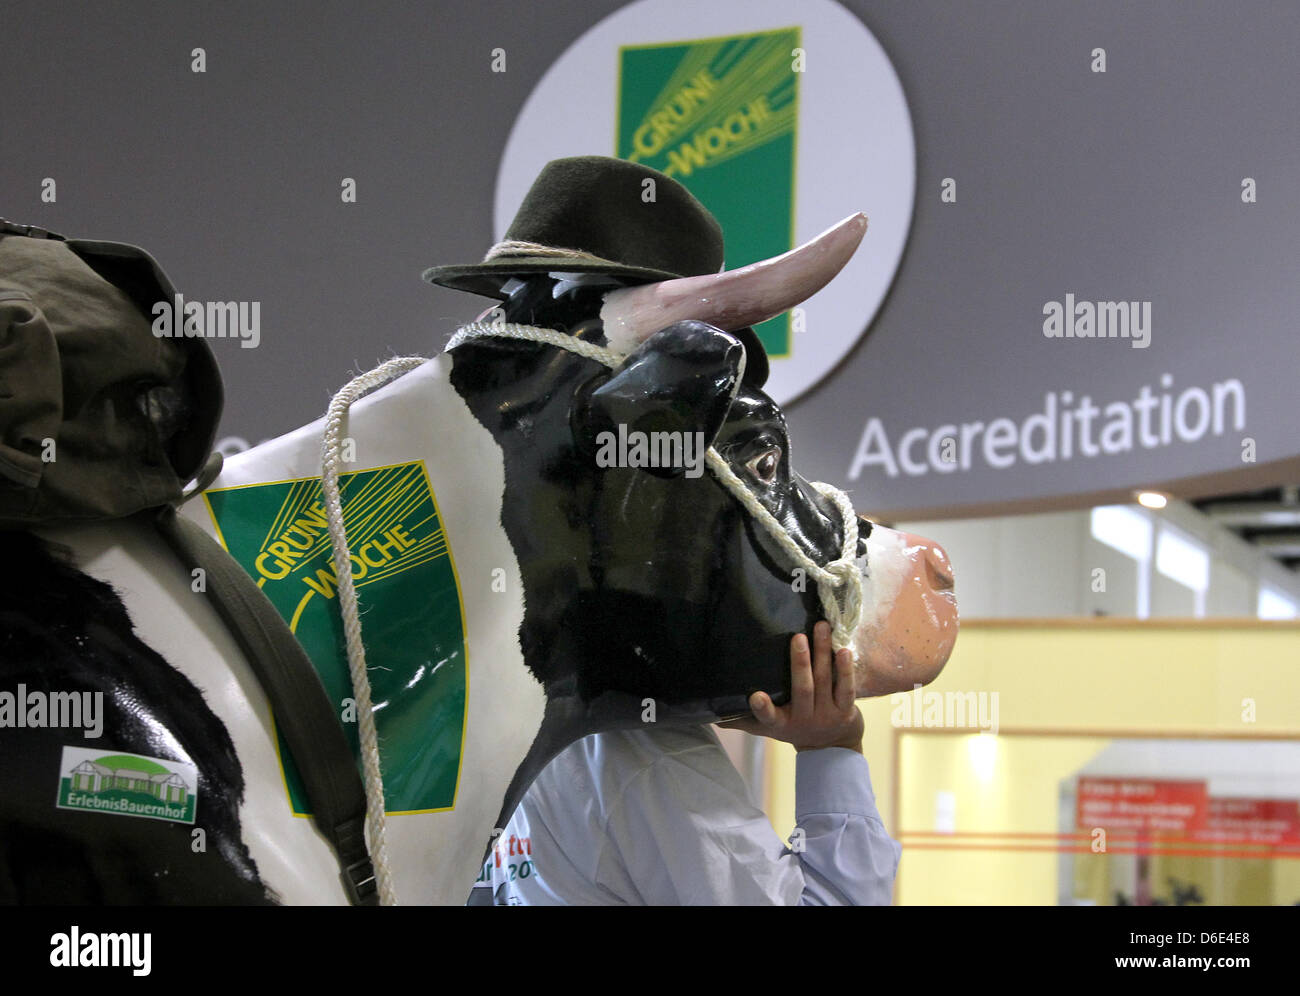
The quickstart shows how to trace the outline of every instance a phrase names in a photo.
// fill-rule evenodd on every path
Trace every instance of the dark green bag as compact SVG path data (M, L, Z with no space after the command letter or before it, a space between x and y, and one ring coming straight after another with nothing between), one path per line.
M204 338L156 338L150 318L155 302L173 302L176 292L156 262L141 249L120 243L71 240L35 227L0 221L0 529L22 529L41 524L112 520L151 509L159 532L187 568L206 571L208 595L256 673L301 773L317 825L339 856L345 890L354 904L375 905L378 893L364 839L365 796L358 768L317 672L277 611L240 565L203 531L175 511L195 477L198 491L217 475L221 458L210 455L222 408L222 385L216 362Z
M185 485L197 475L212 447L222 407L221 378L208 344L202 338L159 338L152 335L150 315L155 301L172 302L175 291L153 258L138 248L118 243L71 240L0 220L0 526L114 518L178 501Z

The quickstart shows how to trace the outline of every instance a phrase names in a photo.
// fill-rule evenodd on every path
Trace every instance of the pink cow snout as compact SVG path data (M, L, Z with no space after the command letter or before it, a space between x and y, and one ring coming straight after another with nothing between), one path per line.
M868 540L868 576L864 597L864 613L854 640L858 654L855 686L858 697L891 694L929 683L939 674L954 648L959 626L952 565L941 545L925 538L876 526Z

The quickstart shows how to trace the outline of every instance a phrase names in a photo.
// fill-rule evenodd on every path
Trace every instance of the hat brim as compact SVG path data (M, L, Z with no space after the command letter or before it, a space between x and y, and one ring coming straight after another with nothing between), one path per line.
M601 273L626 280L629 284L654 282L680 278L680 274L650 268L634 267L609 261L548 256L544 257L519 256L497 259L482 263L433 267L423 272L422 279L433 284L499 299L506 298L501 286L514 277L550 272Z

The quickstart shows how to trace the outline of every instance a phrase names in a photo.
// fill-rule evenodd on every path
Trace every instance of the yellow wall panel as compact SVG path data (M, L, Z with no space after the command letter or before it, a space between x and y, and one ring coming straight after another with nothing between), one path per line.
M1189 737L1300 738L1300 624L1228 620L1071 620L981 620L965 623L952 658L939 680L911 698L972 693L996 694L997 734L989 744L954 750L950 727L924 727L924 709L904 711L901 696L860 702L867 725L865 747L879 806L888 827L905 845L895 901L906 903L1056 903L1059 860L1053 836L1060 832L1059 785L1115 736L1174 735ZM794 825L794 750L772 742L767 751L767 807L774 826L785 836ZM978 844L960 835L979 832L1029 834L1013 849L936 849L932 844ZM1267 861L1276 895L1300 894L1300 859ZM937 790L952 793L955 836L934 838ZM1025 734L1035 734L1030 751L1008 746ZM1101 875L1084 859L1076 863L1076 875ZM960 739L970 746L992 734L971 734ZM1263 875L1264 862L1259 870L1236 869L1232 875ZM896 784L900 773L918 772L909 784Z

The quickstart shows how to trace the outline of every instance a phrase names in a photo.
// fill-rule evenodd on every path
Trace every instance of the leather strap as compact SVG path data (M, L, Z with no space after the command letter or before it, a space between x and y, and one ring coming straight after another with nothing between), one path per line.
M207 594L246 656L269 699L278 726L297 765L318 828L334 848L342 867L341 880L353 905L378 905L378 890L364 835L366 799L357 763L315 668L279 613L246 572L215 540L171 506L158 511L156 522L161 535L190 570L203 568Z

